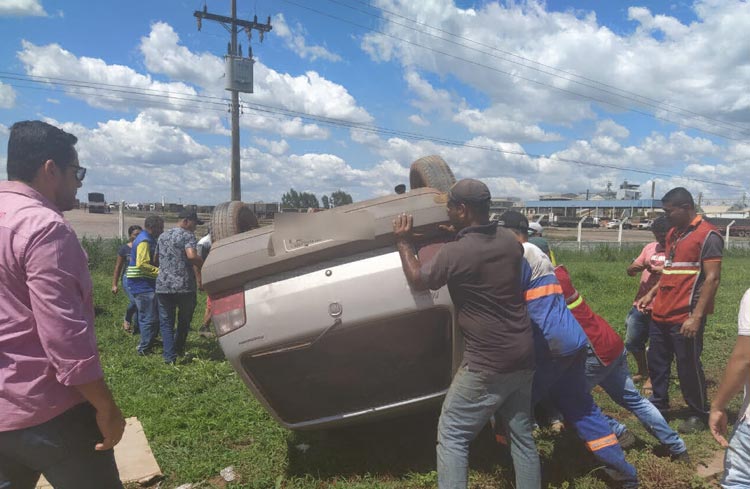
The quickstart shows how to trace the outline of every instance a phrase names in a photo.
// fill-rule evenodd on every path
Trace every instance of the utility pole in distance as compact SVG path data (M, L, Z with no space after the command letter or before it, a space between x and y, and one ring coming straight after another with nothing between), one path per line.
M231 121L232 149L231 172L231 200L241 200L240 167L239 100L239 92L253 93L253 68L252 49L248 46L248 58L243 58L242 53L237 41L238 27L242 27L247 34L250 42L253 29L260 32L260 41L263 42L264 34L272 30L269 16L266 24L258 24L256 15L253 21L248 21L237 19L236 10L236 0L231 0L231 17L209 13L206 6L202 11L194 11L199 31L201 30L203 19L215 21L220 23L231 32L231 40L225 61L227 85L226 89L231 91Z

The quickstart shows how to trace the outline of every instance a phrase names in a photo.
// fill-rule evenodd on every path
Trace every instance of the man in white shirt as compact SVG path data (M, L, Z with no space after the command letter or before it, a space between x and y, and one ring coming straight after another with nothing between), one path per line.
M725 456L725 471L721 486L726 489L745 488L750 487L750 337L750 288L745 293L741 301L738 322L738 337L723 378L710 409L709 426L712 434L719 444L727 449ZM734 432L728 443L725 437L727 430L727 420L726 409L728 404L744 385L744 400Z

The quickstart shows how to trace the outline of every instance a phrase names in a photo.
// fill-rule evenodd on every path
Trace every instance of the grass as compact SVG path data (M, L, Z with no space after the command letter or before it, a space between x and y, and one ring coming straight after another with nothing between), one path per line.
M97 335L106 377L126 417L137 416L142 423L154 453L166 477L161 488L172 488L191 482L194 488L363 489L429 488L436 486L435 447L437 412L433 412L337 431L294 433L280 427L247 391L214 341L194 334L201 320L205 301L201 295L186 349L193 357L189 364L166 366L159 355L140 357L135 352L137 337L125 334L121 327L126 297L110 293L111 273L118 242L91 240L83 242L89 254L95 289ZM560 251L558 261L566 264L577 287L595 311L605 317L623 335L624 321L638 283L623 271L639 249L602 248L587 254ZM750 264L750 255L734 251L725 258L716 314L708 320L703 357L711 393L716 388L735 340L738 303L747 285L743 272ZM542 457L545 488L607 488L593 459L573 435L542 432L536 440ZM626 456L639 469L643 488L699 488L708 486L683 465L671 463L634 417L597 392L596 397L603 409L627 424L642 441ZM483 432L471 447L471 488L511 488L510 456L494 445L488 432ZM711 456L718 449L708 432L685 437L695 463ZM227 484L219 475L219 470L233 465L239 480ZM681 397L676 383L672 386L673 412L679 412ZM740 405L737 399L732 405L734 415Z

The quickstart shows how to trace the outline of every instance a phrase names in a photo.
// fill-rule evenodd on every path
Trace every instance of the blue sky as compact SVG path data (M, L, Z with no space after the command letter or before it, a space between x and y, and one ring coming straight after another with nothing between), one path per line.
M739 200L747 187L750 163L750 55L746 33L750 20L750 4L735 0L619 2L582 1L514 2L317 0L237 1L240 18L271 16L274 29L261 44L254 34L255 93L241 96L242 196L245 201L276 201L289 188L323 195L342 188L359 200L389 193L397 183L408 182L409 163L423 155L440 154L458 176L484 179L495 195L535 199L540 193L596 191L627 178L649 192L654 179L658 195L680 184L714 202ZM230 35L218 24L206 21L199 33L192 11L203 8L203 1L99 2L35 0L0 0L0 144L6 146L8 128L17 120L44 118L77 135L82 164L91 168L81 193L101 190L109 200L214 203L229 199L229 114L221 61ZM229 15L230 0L206 0L209 11ZM5 152L0 157L0 179L5 177ZM352 124L379 130L350 129ZM249 41L240 35L245 54Z

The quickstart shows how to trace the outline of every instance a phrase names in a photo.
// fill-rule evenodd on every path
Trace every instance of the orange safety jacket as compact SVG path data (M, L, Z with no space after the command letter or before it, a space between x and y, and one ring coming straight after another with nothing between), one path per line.
M680 324L687 320L695 305L694 296L697 300L696 288L703 284L701 278L703 271L701 256L708 237L712 234L720 235L716 227L697 216L681 234L673 227L669 232L666 239L666 259L652 308L652 319L657 322L671 324ZM714 302L713 297L706 307L706 314L713 314ZM722 258L716 257L717 262Z

